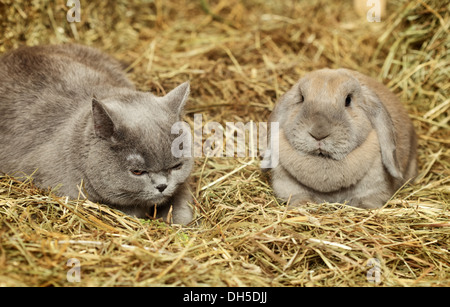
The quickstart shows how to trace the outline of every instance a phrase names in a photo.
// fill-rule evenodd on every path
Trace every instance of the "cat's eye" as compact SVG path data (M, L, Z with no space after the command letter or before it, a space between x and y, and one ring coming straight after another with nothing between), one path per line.
M177 164L171 167L171 170L177 170L181 169L182 165L181 161L180 163Z
M300 95L300 97L298 101L296 102L299 103L303 103L304 101L304 96L302 95Z
M348 107L350 106L352 99L352 95L350 94L346 96L345 102L345 106Z
M140 170L132 170L130 171L133 175L137 176L141 176L147 173L146 171Z

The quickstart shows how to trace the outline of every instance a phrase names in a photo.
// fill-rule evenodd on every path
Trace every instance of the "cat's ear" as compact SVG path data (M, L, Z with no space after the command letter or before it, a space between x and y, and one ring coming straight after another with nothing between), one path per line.
M190 85L189 81L187 81L178 86L167 94L167 95L163 97L165 101L169 106L171 110L173 110L177 117L180 117L182 113L190 92Z
M92 113L94 125L94 129L96 136L97 136L106 140L111 140L115 130L114 124L110 116L104 106L94 96L92 100Z

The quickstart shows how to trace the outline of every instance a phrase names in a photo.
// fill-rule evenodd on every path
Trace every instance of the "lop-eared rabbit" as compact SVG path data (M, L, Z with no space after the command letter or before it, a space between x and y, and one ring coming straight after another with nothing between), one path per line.
M294 207L310 202L339 202L362 208L377 208L383 206L403 184L417 175L416 149L417 138L411 120L398 98L382 84L358 72L346 69L323 69L308 73L280 98L271 115L270 122L279 122L279 164L271 170L272 184L275 194L283 200L290 200L289 205Z

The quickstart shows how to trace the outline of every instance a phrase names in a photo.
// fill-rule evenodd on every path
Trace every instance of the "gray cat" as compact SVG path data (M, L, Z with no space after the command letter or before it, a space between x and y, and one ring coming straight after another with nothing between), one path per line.
M89 200L106 204L138 217L155 214L166 219L171 207L173 223L186 224L192 220L192 210L188 203L192 199L186 183L193 166L193 159L188 157L175 158L171 152L171 143L177 136L171 134L171 126L179 120L190 90L189 83L183 83L163 97L157 97L149 93L136 91L133 85L126 77L119 62L95 49L78 45L24 47L5 54L0 59L0 171L6 173L22 172L33 175L36 184L42 188L54 187L57 194L77 198L79 194L78 186L82 181Z

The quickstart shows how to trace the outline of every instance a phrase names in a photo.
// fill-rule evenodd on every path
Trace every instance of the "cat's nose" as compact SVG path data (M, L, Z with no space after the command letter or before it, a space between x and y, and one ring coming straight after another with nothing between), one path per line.
M155 187L162 193L167 187L167 185L165 184L159 184L159 185Z

